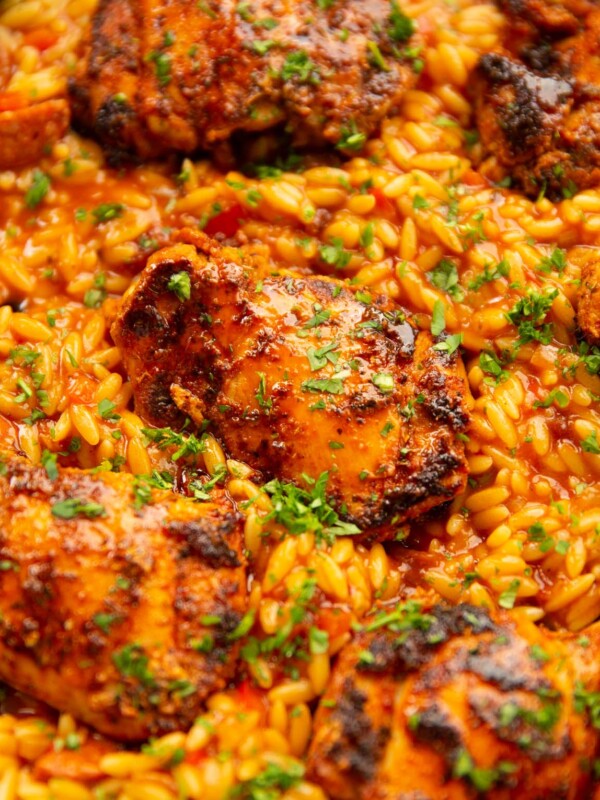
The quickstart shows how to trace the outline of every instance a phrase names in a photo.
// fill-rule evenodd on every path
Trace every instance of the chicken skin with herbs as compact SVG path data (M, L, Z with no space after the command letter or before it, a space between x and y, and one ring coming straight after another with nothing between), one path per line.
M105 472L94 474L68 468L49 472L18 458L7 459L0 474L0 679L119 740L136 740L189 727L201 711L208 695L225 687L234 672L237 658L236 629L246 610L246 573L241 553L241 519L226 500L200 504L166 489L153 489L147 478Z
M587 637L545 632L524 619L502 613L491 617L486 610L472 606L422 608L413 601L365 618L362 632L342 652L316 715L315 730L308 756L308 777L322 787L331 800L468 800L481 797L497 800L575 800L591 796L592 766L598 742L597 704L600 673L597 664L598 632L592 628Z
M579 190L600 184L600 7L587 0L571 0L549 3L538 0L500 0L499 4L508 19L503 50L482 55L476 70L473 90L478 127L486 151L498 162L484 162L483 170L496 180L508 174L516 184L533 198L544 194L551 199L570 197Z
M216 146L236 131L260 131L285 122L298 145L333 143L349 151L360 149L365 139L416 80L420 39L396 0L337 0L325 3L315 0L253 0L246 2L219 0L197 3L175 0L101 0L92 22L87 49L70 87L75 121L103 141L113 163L132 153L146 159L174 151L188 152Z
M340 281L313 275L273 274L269 263L244 263L239 249L222 248L203 234L189 232L182 235L199 245L179 244L152 255L135 289L127 295L112 330L133 386L137 412L152 425L180 428L190 419L198 426L207 425L231 457L244 461L267 477L293 482L302 487L327 472L329 496L349 523L379 538L394 538L401 523L448 501L465 488L466 464L461 434L468 422L462 365L451 338L419 330L393 302L361 292L354 294Z

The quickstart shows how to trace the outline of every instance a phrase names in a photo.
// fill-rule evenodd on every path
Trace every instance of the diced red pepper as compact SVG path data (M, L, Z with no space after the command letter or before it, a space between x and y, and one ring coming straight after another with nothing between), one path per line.
M67 377L67 392L70 399L76 403L85 404L93 404L95 397L95 384L90 380L77 371Z
M206 748L203 748L196 751L192 752L186 754L185 759L185 763L193 765L197 765L208 757L208 754Z
M321 608L316 616L315 625L321 629L327 631L331 640L337 638L350 630L352 618L350 612L336 608Z
M58 40L59 34L48 29L39 28L28 32L24 36L24 43L27 45L32 46L41 51L43 51L53 46Z
M478 186L483 188L487 185L485 180L475 170L469 169L462 177L462 182L468 185L473 187Z
M377 209L385 214L393 214L395 211L394 205L392 203L383 193L381 189L377 188L372 188L369 192L375 197Z
M7 111L18 110L27 106L28 105L27 101L22 94L15 92L0 92L0 112Z
M237 691L240 702L241 705L248 709L261 710L263 706L263 697L260 691L252 684L250 680L246 679L239 684Z
M238 204L234 204L233 206L215 215L209 220L204 228L204 232L210 236L220 233L228 237L233 236L239 229L244 217L244 209Z

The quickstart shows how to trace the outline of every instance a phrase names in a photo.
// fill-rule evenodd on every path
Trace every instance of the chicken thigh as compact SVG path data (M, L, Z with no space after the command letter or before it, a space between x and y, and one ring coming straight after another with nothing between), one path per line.
M145 479L122 473L92 473L66 468L51 477L44 470L16 457L1 462L0 479L0 680L78 718L102 732L120 740L136 740L191 726L208 695L225 687L235 670L237 654L235 629L246 611L246 578L241 546L241 518L224 497L216 503L198 503L165 489L149 489Z
M199 245L179 244L152 255L135 288L126 298L112 330L131 380L138 414L154 425L180 428L187 419L209 428L232 457L244 461L267 477L303 484L328 473L328 492L345 517L370 535L393 539L401 523L452 499L466 484L466 465L461 433L467 425L466 388L458 352L450 348L443 333L438 338L420 329L391 301L364 293L354 294L340 281L312 275L273 274L269 265L244 265L238 249L222 248L200 233L183 234Z

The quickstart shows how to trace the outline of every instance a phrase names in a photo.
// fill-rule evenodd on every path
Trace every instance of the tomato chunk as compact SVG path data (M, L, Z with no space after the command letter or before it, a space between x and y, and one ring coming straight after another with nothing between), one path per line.
M27 101L20 93L14 92L0 92L0 112L7 111L18 110L27 106Z
M351 625L352 617L351 613L345 610L337 608L321 608L316 617L315 623L317 627L325 631L329 634L330 640L335 639L349 631Z
M218 233L220 233L228 237L233 236L239 229L245 213L243 208L238 204L234 204L229 208L215 215L209 220L204 228L204 232L208 235L213 236Z
M50 30L42 28L39 28L28 32L24 36L24 43L27 45L32 46L41 51L48 49L58 42L59 34Z
M238 697L241 705L247 709L256 710L263 710L263 694L254 686L250 680L246 679L241 682L237 688Z

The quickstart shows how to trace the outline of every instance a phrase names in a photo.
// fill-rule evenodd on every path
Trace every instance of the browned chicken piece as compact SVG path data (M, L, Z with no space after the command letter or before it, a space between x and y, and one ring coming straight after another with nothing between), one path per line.
M12 70L10 54L0 41L0 170L10 170L37 162L66 131L69 125L70 115L68 102L64 98L52 99L37 103L34 98L28 98L17 92L3 91L9 82Z
M581 281L578 291L578 298L577 319L579 327L584 335L591 343L600 344L600 261L595 258L590 258L582 264Z
M70 117L68 102L63 99L55 99L12 110L0 111L0 169L14 169L36 162L48 153L48 149L60 139L68 129Z
M544 193L553 200L568 197L582 189L600 184L600 10L596 4L585 0L557 3L544 3L537 0L505 0L499 4L507 12L507 30L504 50L484 55L477 66L473 88L478 126L486 152L494 156L500 170L491 162L484 162L483 170L496 180L505 172L528 194L535 196Z
M388 609L365 620L364 630L343 650L315 718L315 730L308 757L308 777L322 787L331 800L467 800L482 796L492 800L582 800L591 796L592 764L598 741L598 715L587 715L599 698L598 633L592 629L587 638L548 633L522 618L502 613L492 617L484 609L466 605L425 609L414 602Z
M146 158L174 151L191 152L199 148L210 148L239 131L260 131L285 121L293 131L296 144L340 143L355 151L417 78L413 63L421 43L411 20L403 14L396 0L335 0L325 3L318 0L255 0L239 3L227 0L192 3L182 0L101 0L92 23L87 49L71 85L74 115L79 125L96 134L105 145L113 162L132 152Z
M594 0L497 0L498 4L507 17L510 27L522 31L526 35L531 36L532 32L540 30L550 35L556 35L574 33L579 29L581 18L594 8Z
M303 475L315 480L324 472L329 472L328 491L351 522L379 537L393 538L402 522L450 500L465 487L466 469L463 443L456 438L469 422L464 402L466 388L457 351L449 355L442 335L436 344L428 332L418 332L402 311L386 298L355 297L339 280L272 272L270 265L244 266L238 249L222 248L203 234L183 234L199 245L179 244L152 255L134 291L127 296L112 331L132 383L138 413L152 425L180 428L189 416L198 426L210 421L210 428L231 455L269 476L306 486Z
M207 695L224 687L234 673L238 650L234 632L245 612L246 580L241 547L241 520L226 499L200 504L167 490L157 489L148 505L135 504L134 489L142 479L126 474L92 473L66 468L52 481L44 469L12 457L0 469L0 679L119 740L136 740L190 726L203 708Z

